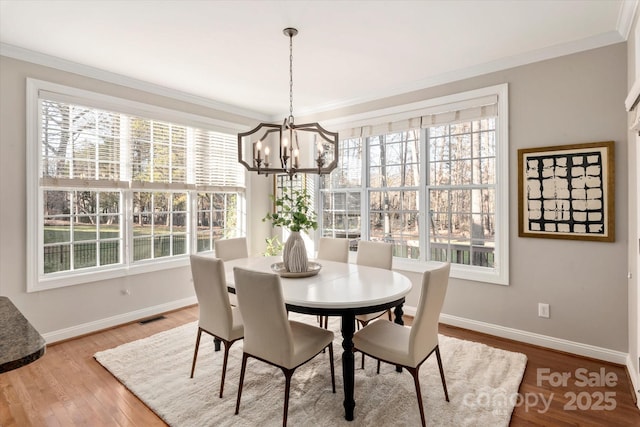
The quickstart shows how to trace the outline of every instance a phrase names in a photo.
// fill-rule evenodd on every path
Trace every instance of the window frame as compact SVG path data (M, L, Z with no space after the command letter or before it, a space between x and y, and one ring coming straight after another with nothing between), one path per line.
M67 270L44 275L43 200L44 190L54 188L65 191L78 190L78 186L52 187L41 183L42 145L40 138L41 126L40 100L48 97L42 92L53 94L58 101L74 105L84 105L91 108L110 111L151 120L167 122L187 127L234 135L243 129L243 125L188 113L32 78L26 78L26 175L27 265L27 292L33 292L157 271L185 266L189 264L189 255L197 251L197 229L195 201L199 192L218 192L233 191L243 193L241 204L242 210L238 212L240 232L246 233L247 220L246 200L248 192L246 186L246 171L242 170L245 182L242 187L200 187L190 183L177 185L167 183L145 188L131 181L131 176L121 176L119 183L105 184L99 181L87 181L87 191L121 191L120 215L123 221L121 227L122 238L121 259L119 263L76 270ZM133 244L132 218L133 214L133 192L146 191L172 194L176 191L187 194L187 233L186 253L134 262L130 249Z
M445 108L453 105L472 106L474 100L488 96L497 96L498 113L496 117L496 181L495 185L496 197L495 216L496 230L495 237L494 268L452 263L450 277L468 280L503 285L509 285L509 134L508 83L498 85L467 91L414 103L391 107L329 121L325 125L344 129L348 129L367 126L372 127L390 122L410 119L414 117L441 112ZM369 236L369 168L369 150L367 138L363 136L363 154L361 180L361 236ZM394 269L416 272L422 272L438 261L426 261L426 255L429 237L427 229L420 229L420 241L421 253L418 261L406 258L394 257ZM429 219L426 213L427 200L428 147L421 147L419 194L421 198L419 218L420 224L426 224ZM323 234L324 224L319 223L319 235ZM425 137L427 129L422 129L421 138ZM318 200L319 209L323 199L321 195ZM345 190L340 188L333 191ZM323 189L319 192L328 191Z

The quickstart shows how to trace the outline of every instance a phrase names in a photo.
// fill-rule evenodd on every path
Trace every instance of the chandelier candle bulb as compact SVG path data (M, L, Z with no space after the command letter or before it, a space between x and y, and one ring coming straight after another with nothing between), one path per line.
M262 145L261 141L258 141L256 145L257 151L257 159L260 160L261 160L261 157Z
M265 167L268 167L269 163L269 159L270 149L267 145L267 147L265 147Z

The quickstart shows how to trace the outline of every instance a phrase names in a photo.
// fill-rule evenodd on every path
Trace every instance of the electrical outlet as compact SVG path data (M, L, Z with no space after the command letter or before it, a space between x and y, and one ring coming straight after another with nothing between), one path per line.
M545 303L539 303L538 306L538 317L547 318L551 317L550 316L550 309L549 304Z

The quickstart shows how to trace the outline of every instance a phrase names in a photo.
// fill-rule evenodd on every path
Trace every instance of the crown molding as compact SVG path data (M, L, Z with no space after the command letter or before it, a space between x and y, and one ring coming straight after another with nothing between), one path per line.
M618 31L621 35L625 41L629 38L635 15L637 11L640 0L624 0L621 6L617 24Z
M445 73L426 79L417 81L401 86L391 87L360 97L322 105L315 108L298 108L297 116L310 116L314 114L345 108L385 98L404 94L483 75L533 63L607 46L627 41L619 31L611 31L599 35L567 43L560 44L518 55L513 56L467 68ZM272 116L273 120L284 115Z
M629 112L636 107L640 99L640 78L635 80L635 82L630 90L626 99L625 100L625 107L628 113Z
M4 56L68 72L134 89L217 110L242 116L251 119L263 121L270 119L269 115L246 109L207 98L172 89L144 81L108 71L70 61L12 45L0 43L0 56Z

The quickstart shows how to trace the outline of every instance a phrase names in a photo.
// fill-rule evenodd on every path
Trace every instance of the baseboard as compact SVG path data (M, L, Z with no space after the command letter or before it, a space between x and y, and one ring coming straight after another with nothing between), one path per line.
M134 311L98 320L51 332L43 334L45 341L49 344L83 335L105 329L142 319L148 317L189 306L197 303L197 297L191 297Z
M640 380L637 376L628 353L621 352L608 349L543 335L450 315L441 313L440 319L442 323L517 341L602 360L627 366L635 390L640 389ZM44 339L49 344L105 329L198 303L195 296L191 297L106 318L43 334ZM403 306L404 313L411 316L415 316L416 308L411 306Z
M557 338L544 335L488 323L446 314L441 314L440 318L440 322L446 324L530 344L565 352L618 364L626 366L632 376L634 371L629 369L631 361L628 353L608 349L590 345ZM416 307L404 306L403 309L405 314L412 316L416 314ZM638 378L635 378L634 389L638 390L639 387Z
M416 311L416 307L404 305L402 306L404 314L411 316L415 316Z
M632 384L631 385L633 389L633 393L635 396L635 402L638 408L640 408L640 378L639 373L635 364L630 355L627 355L626 367Z
M561 351L605 361L622 365L626 365L628 356L628 353L618 351L544 335L488 323L445 314L441 314L440 321L445 324L464 328L500 337Z

